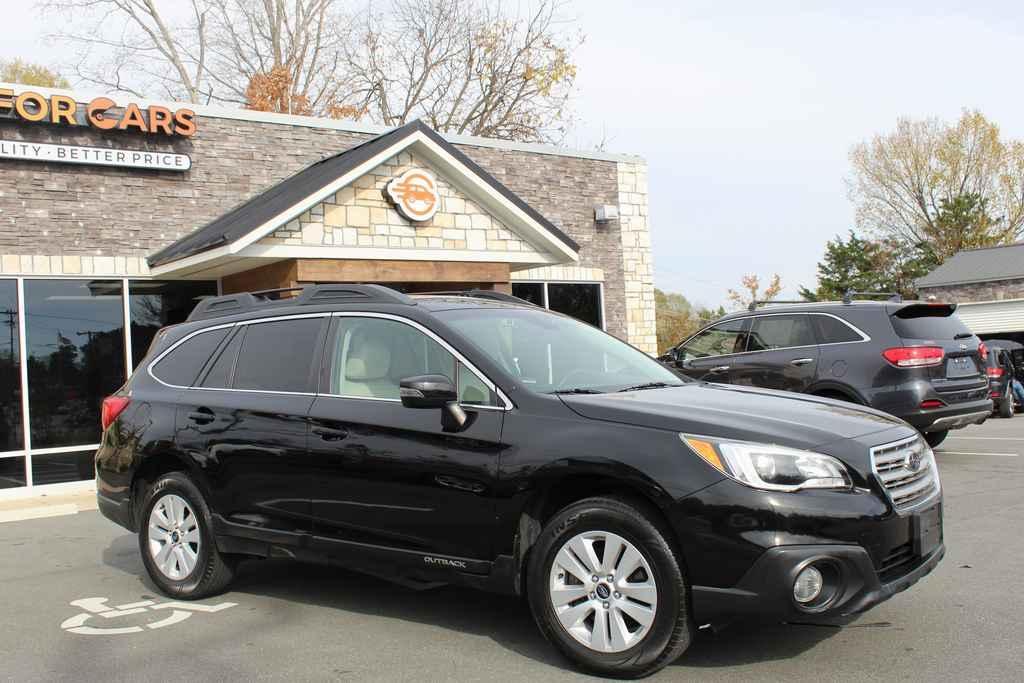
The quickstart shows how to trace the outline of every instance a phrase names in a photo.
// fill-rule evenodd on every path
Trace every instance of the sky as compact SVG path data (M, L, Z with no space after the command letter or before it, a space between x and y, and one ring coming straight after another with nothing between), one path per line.
M898 116L956 120L964 108L978 109L1002 127L1005 136L1024 139L1024 94L1019 75L1024 52L1024 3L935 0L925 2L823 1L569 0L564 12L586 37L577 53L578 87L572 104L578 123L566 143L583 148L605 138L607 151L641 155L649 165L650 215L656 285L701 305L718 306L744 274L782 275L783 298L795 298L798 285L814 286L816 265L828 240L856 226L845 181L850 175L848 151L856 143L894 128ZM61 47L40 40L48 30L30 3L5 3L5 35L0 58L20 57L50 65L61 60Z

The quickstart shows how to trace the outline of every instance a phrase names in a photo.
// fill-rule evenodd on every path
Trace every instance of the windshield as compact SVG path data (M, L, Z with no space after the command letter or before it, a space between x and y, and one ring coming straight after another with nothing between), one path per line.
M482 351L530 390L542 393L596 393L680 385L684 381L642 352L595 328L571 318L542 311L513 308L472 308L437 312L438 316L479 347Z

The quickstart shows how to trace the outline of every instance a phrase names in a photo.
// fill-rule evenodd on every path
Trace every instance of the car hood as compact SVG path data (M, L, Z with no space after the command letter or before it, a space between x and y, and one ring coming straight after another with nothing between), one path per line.
M835 400L794 393L708 383L692 383L681 386L628 392L590 395L559 395L570 409L587 418L716 437L778 444L796 448L809 449L839 440L860 437L906 425L900 419L876 410Z

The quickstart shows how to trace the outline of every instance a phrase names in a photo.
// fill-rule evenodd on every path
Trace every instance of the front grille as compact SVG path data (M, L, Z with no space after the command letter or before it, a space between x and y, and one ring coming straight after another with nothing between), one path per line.
M871 448L873 470L897 511L904 511L932 497L940 487L934 455L923 438L917 436Z

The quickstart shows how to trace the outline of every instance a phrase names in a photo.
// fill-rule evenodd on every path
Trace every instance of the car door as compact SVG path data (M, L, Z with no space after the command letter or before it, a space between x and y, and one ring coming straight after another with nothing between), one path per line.
M310 445L316 487L312 507L318 538L335 541L340 553L346 542L358 541L393 549L393 559L423 565L425 552L460 558L490 558L493 517L493 489L496 482L503 408L493 387L444 342L414 321L380 314L336 314L328 341L319 394L311 408L312 430ZM399 384L404 377L441 373L458 384L461 405L470 418L462 431L450 432L443 429L441 411L405 408L400 401Z
M819 357L819 351L811 317L804 313L784 314L765 313L752 317L750 324L746 352L731 359L731 379L733 383L764 388L800 392L808 388L816 380Z
M746 317L717 323L703 330L678 346L670 353L670 366L678 372L694 379L722 383L732 382L731 371L732 359L734 355L745 351L749 321Z
M257 529L297 532L309 529L310 491L309 455L307 446L308 416L319 374L319 364L330 316L306 315L237 324L204 371L198 384L182 393L177 414L176 445L205 471L210 489L212 511L226 520Z

